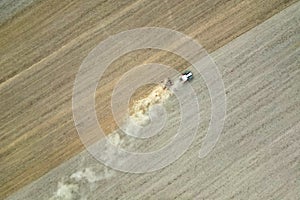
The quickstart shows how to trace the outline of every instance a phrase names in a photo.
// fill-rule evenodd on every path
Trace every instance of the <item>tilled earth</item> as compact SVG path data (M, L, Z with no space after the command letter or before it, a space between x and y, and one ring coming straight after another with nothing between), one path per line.
M1 70L0 79L0 127L1 132L0 167L1 178L0 197L12 199L103 199L107 198L134 199L148 198L179 199L297 199L300 188L299 144L300 116L299 36L300 8L299 2L278 0L260 1L249 0L241 1L104 1L57 1L36 1L19 3L4 1L0 5L1 18L0 35ZM200 128L192 145L182 157L168 167L155 172L143 174L129 174L116 171L106 167L92 158L84 148L75 129L72 113L72 90L76 74L82 61L97 44L109 36L125 30L146 26L154 26L170 28L184 33L192 37L206 49L219 67L225 86L227 101L227 116L224 129L214 150L205 159L198 159L198 153L209 124L210 116L210 100L207 88L201 77L195 77L192 85L199 94L201 113ZM172 66L176 69L181 70L190 66L186 61L171 53L148 49L132 52L122 57L113 63L98 86L96 98L96 109L100 123L107 134L112 133L111 137L118 143L122 140L125 147L143 150L148 144L152 149L161 145L170 138L179 120L176 112L178 104L171 98L165 105L170 111L171 120L166 125L166 129L157 142L141 143L136 144L117 135L119 132L111 115L110 106L110 97L114 86L124 73L138 64L157 62ZM140 98L150 93L150 89L136 92L135 97Z

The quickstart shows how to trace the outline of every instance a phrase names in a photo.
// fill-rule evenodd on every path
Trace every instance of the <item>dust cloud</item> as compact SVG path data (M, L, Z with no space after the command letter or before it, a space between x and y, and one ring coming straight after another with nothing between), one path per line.
M129 112L130 114L130 119L134 120L137 124L143 126L149 123L150 121L150 117L148 114L151 107L158 104L163 104L169 97L173 95L172 89L164 87L164 85L157 85L148 96L142 99L135 101Z

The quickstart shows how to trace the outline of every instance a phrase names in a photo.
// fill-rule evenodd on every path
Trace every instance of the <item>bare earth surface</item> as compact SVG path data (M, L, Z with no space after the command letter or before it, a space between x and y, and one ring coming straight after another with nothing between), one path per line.
M300 147L300 76L299 72L300 22L300 2L272 0L266 1L209 1L209 2L143 1L49 1L33 3L26 7L27 3L20 3L20 7L3 1L0 8L1 14L6 21L1 21L0 32L0 110L1 114L0 119L0 198L17 199L140 199L144 198L161 199L298 199L300 189ZM170 166L155 172L144 174L129 174L118 172L106 167L92 158L84 149L77 134L72 117L71 102L72 89L76 74L83 59L98 43L110 35L126 30L144 26L156 26L169 28L180 31L194 38L206 48L217 64L222 75L227 95L227 115L224 130L215 149L204 160L197 157L208 126L210 114L210 99L204 81L198 76L192 83L201 100L201 122L199 131L192 145L184 155ZM131 53L114 62L97 89L96 106L99 119L107 134L116 131L110 135L116 143L135 150L156 149L169 140L175 130L179 120L176 101L171 98L166 104L171 116L162 135L146 143L135 142L121 136L110 115L110 95L113 87L122 74L136 65L149 62L159 62L181 69L188 65L185 61L169 53L152 50L145 50ZM142 91L135 96L144 96ZM11 17L11 13L16 13L15 17Z

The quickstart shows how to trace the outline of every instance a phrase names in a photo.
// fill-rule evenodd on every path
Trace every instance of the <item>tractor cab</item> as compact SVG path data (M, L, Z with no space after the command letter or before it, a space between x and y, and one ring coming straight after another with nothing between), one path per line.
M180 79L183 83L184 82L191 81L193 78L193 73L190 71L185 71L185 72L181 74Z

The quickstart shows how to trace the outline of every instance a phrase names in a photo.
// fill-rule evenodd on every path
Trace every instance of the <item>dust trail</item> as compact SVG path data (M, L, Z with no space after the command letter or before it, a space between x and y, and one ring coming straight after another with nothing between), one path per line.
M109 178L113 176L113 172L108 170L106 167L103 172L98 174L91 168L85 168L85 169L78 171L72 174L70 177L71 178L78 182L83 180L87 180L90 183L92 183L103 180L107 178Z
M134 103L129 112L130 114L130 118L135 121L138 125L144 126L150 122L149 110L155 105L159 104L163 104L169 97L173 95L173 93L171 89L166 87L162 84L155 87L154 88L150 94L145 98L139 100L135 102Z
M82 169L75 172L58 183L57 190L49 200L73 200L78 199L83 200L88 198L90 193L94 191L98 182L114 177L117 173L112 169L105 167L104 168L88 167ZM173 91L179 88L181 82L176 80L173 84L166 87L165 83L155 86L148 96L142 99L135 101L133 105L129 111L130 115L129 119L125 125L127 129L125 130L138 132L138 129L133 130L132 126L133 121L140 126L144 126L149 123L152 118L150 119L149 111L154 107L159 104L163 104L174 94ZM114 146L124 148L133 148L139 144L135 144L135 139L130 137L126 137L125 138L123 134L119 134L117 131L107 136L107 141L113 144ZM111 159L114 157L111 157L112 153L109 148L105 148L105 155L107 155L107 159ZM155 118L160 119L162 114L158 112ZM119 162L117 159L115 162Z
M129 109L129 115L125 122L121 128L127 135L134 137L142 138L144 139L149 138L161 133L164 128L167 121L167 113L164 107L167 100L175 94L174 92L180 88L183 84L178 78L173 82L168 78L167 78L152 89L149 95L139 100L135 101Z
M58 183L58 188L56 192L50 199L51 200L71 200L80 199L79 188L80 187L76 184L69 184L61 182Z
M65 177L63 181L58 182L57 189L56 191L50 199L51 200L83 200L87 199L90 193L97 189L96 184L97 186L97 182L111 178L115 175L115 171L106 167L104 169L97 167L88 167L81 170L79 170L75 172L68 177Z

